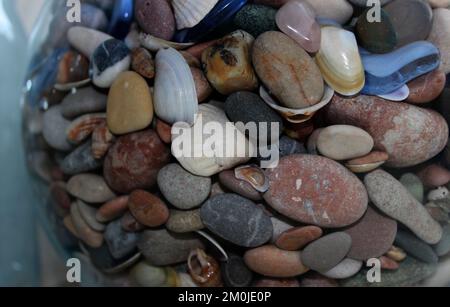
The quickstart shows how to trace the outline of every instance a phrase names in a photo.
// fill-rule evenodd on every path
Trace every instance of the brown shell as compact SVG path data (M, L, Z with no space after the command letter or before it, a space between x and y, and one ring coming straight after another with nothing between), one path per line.
M115 137L110 131L105 121L95 128L92 134L92 154L94 158L99 159L105 156L109 149L112 145L114 141Z
M192 251L188 258L188 266L189 272L193 280L198 286L205 287L219 287L223 286L221 275L220 267L218 262L213 258L205 253L202 249L197 249Z
M102 124L106 124L106 114L102 113L96 114L88 114L80 117L73 121L70 125L66 130L67 138L70 142L74 144L78 144L85 140L88 136L92 134L96 127Z

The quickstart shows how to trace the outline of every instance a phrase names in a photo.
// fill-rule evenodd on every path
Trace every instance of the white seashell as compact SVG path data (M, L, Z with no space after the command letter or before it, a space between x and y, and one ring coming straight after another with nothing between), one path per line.
M445 187L440 187L436 189L429 192L428 196L428 200L430 201L434 201L441 200L447 198L449 194L449 190Z
M172 153L184 168L195 175L208 177L246 162L256 155L255 145L247 140L244 134L237 129L228 119L224 111L214 105L208 104L202 104L199 108L199 115L196 122L193 127L189 127L186 123L176 123L172 128ZM215 131L205 131L213 125L224 132L222 133ZM211 145L221 146L221 152L216 152ZM190 151L184 147L186 144L191 145Z
M299 109L292 109L285 107L279 105L271 96L262 85L260 88L260 95L263 100L272 108L278 112L288 121L292 123L301 123L311 119L316 112L324 107L331 102L334 94L334 90L329 86L325 86L325 91L322 100L318 103L310 107Z
M202 20L206 17L206 16L214 7L218 2L218 0L172 0L172 5L174 12L175 17L177 24L177 29L180 30L186 28L191 28L195 26Z
M203 231L196 231L197 233L206 239L216 247L218 251L222 254L221 261L228 261L229 257L227 253L223 247L212 237L210 235Z
M392 101L402 101L406 100L409 96L410 94L410 90L409 88L406 84L399 89L391 93L390 93L383 95L377 95L381 98Z
M155 62L156 70L156 74L154 88L154 98L155 112L158 117L169 124L177 122L185 122L190 124L194 124L195 116L198 112L198 102L195 84L190 68L182 55L174 49L170 48L161 50L157 53Z
M105 33L92 29L80 26L74 26L68 30L67 36L69 43L76 49L84 55L90 59L93 54L99 45L108 40L113 38L113 37Z
M151 51L156 52L160 50L161 49L172 48L177 50L181 50L186 49L194 45L194 43L178 43L164 40L143 32L142 31L139 35L139 39L141 46Z

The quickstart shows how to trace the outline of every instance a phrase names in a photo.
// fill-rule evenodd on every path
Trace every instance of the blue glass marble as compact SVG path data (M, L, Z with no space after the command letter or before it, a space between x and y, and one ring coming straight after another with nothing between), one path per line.
M249 1L247 0L223 0L218 3L208 15L196 26L192 28L179 31L175 34L174 41L182 43L191 42L197 42L199 41L213 31L232 19L237 12Z
M366 84L361 93L368 95L383 95L391 93L397 90L410 81L422 75L432 71L438 68L440 64L440 56L438 48L429 42L423 41L419 41L405 46L397 50L387 54L378 55L372 54L361 54L366 76Z
M134 6L134 0L116 0L112 13L108 31L109 34L118 39L124 39L127 35L130 29L133 20Z

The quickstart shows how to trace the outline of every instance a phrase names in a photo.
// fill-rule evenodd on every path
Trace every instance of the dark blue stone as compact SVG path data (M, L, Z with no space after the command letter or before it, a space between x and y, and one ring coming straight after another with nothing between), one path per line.
M84 144L79 147L67 156L65 157L60 166L64 174L70 175L74 175L82 173L96 170L102 167L103 163L102 159L95 159L92 154L92 142L89 140Z
M432 71L438 68L440 64L440 57L439 50L431 43L425 41L421 41L410 44L390 53L381 55L369 54L361 54L366 76L366 84L361 93L368 95L382 95L394 92L410 81L422 75Z
M118 39L123 39L128 35L133 20L134 6L134 0L116 0L112 13L108 31L109 34Z
M208 15L196 26L192 28L183 30L176 33L174 39L175 41L183 43L188 42L198 42L203 38L216 29L230 21L232 21L234 17L237 13L247 2L247 0L223 0L218 3Z
M91 65L95 65L97 69L99 74L103 72L110 67L114 66L116 64L121 61L130 54L130 50L122 41L115 39L111 39L106 41L99 46L94 53L92 58ZM91 72L93 71L91 68Z

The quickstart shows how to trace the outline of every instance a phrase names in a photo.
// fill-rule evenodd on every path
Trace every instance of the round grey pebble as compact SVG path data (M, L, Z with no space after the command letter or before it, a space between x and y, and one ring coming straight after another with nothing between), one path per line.
M106 111L107 100L107 96L97 91L91 87L86 87L88 88L77 89L76 92L68 94L64 99L61 104L61 112L63 116L69 119L75 118L86 114L102 112Z
M95 159L92 154L92 142L88 141L76 149L64 158L60 166L64 174L69 175L74 175L87 172L93 171L101 168L103 164L102 160Z
M69 151L72 149L72 145L68 141L66 137L66 129L70 126L71 122L63 117L61 113L61 106L57 105L52 107L44 113L43 118L43 136L47 143L53 148L60 151Z
M200 206L209 196L211 189L211 178L196 176L186 171L178 164L170 164L159 171L157 180L159 188L166 199L175 207L182 210L189 210Z
M271 239L273 232L273 227L269 216L259 207L255 205L252 201L235 194L222 194L211 198L201 207L201 218L206 227L212 232L222 238L239 246L248 247L255 247L263 245Z
M117 196L111 190L106 183L103 177L97 175L91 174L81 174L71 177L66 185L67 192L73 196L82 200L89 203L103 203L113 199Z
M399 230L396 237L395 241L395 245L405 250L408 254L421 261L432 264L436 264L439 260L438 257L430 245L427 244L409 232L403 230Z
M108 224L105 231L104 237L107 244L110 252L114 259L120 259L129 255L136 251L137 243L139 239L139 234L133 233L125 232L122 228L120 220L116 220Z
M221 267L222 275L224 283L227 287L248 287L251 285L253 278L253 274L251 270L247 267L242 257L235 255L230 255L228 261L223 263Z

